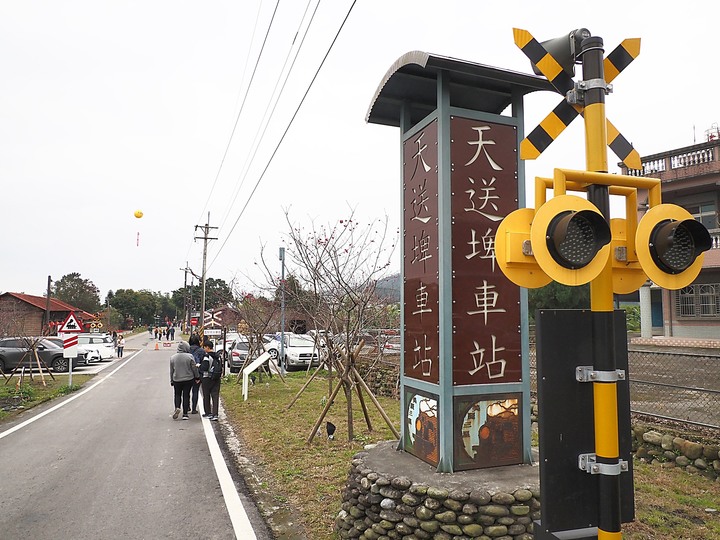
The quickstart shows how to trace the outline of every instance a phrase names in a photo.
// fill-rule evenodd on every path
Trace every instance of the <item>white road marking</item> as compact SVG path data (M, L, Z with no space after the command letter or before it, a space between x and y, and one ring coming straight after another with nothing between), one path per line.
M232 523L236 538L244 540L256 540L256 535L246 513L219 447L212 427L211 422L208 418L202 418L202 423L204 431L217 476L219 481L230 519Z

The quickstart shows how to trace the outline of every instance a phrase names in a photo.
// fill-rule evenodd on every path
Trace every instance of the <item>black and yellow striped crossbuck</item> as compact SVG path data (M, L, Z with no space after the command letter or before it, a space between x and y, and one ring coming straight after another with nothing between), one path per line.
M577 116L583 114L583 104L573 103L564 98L543 121L520 143L520 158L529 160L536 159L562 132ZM551 53L526 30L513 29L515 43L563 97L576 87L572 78ZM640 38L631 38L623 41L617 48L604 58L604 69L607 85L640 54ZM607 143L610 148L627 167L633 169L641 169L641 157L632 145L609 120L606 120Z

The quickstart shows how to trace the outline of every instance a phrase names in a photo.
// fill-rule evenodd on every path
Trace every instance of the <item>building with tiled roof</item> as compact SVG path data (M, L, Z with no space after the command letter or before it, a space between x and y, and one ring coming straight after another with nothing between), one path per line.
M24 335L33 336L54 334L57 326L63 322L70 312L74 312L76 317L82 322L94 320L94 315L86 312L79 308L57 299L37 296L21 293L6 292L0 295L0 336L13 335Z

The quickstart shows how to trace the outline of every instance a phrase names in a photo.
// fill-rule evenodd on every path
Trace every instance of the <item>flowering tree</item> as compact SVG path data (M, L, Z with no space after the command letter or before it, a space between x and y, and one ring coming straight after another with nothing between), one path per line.
M380 314L386 313L385 304L376 294L377 281L394 272L392 261L399 233L388 231L388 218L365 223L356 218L355 211L351 210L348 217L327 225L311 223L308 227L296 226L286 210L285 215L290 231L287 238L286 265L292 269L293 287L285 287L286 283L272 273L263 256L262 264L272 287L285 293L286 302L292 303L293 309L303 314L308 323L308 327L320 331L315 334L320 348L324 350L323 363L331 372L329 383L331 396L310 435L307 442L313 438L340 389L344 390L347 404L348 426L348 441L354 438L353 427L352 396L355 389L363 409L368 428L372 429L363 397L363 391L371 398L394 432L395 429L355 368L355 361L362 345L361 335L369 323L374 324ZM337 372L339 381L333 390L333 369Z

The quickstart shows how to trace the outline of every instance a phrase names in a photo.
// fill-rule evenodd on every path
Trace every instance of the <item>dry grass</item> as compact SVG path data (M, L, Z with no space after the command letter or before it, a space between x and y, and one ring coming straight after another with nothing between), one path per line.
M234 377L222 385L223 402L230 421L244 441L247 456L265 472L264 479L269 490L275 493L275 502L298 510L296 517L304 529L305 538L316 540L330 540L338 538L333 531L333 521L339 510L352 456L367 443L394 438L372 404L368 401L374 432L368 430L355 394L353 398L355 414L355 441L347 442L347 415L344 395L341 391L326 418L337 426L335 440L330 441L324 433L324 421L321 427L323 434L308 445L306 441L329 395L328 381L317 377L290 410L285 409L307 379L304 371L289 374L285 385L277 378L265 379L250 389L249 400L243 403L240 385L234 385ZM635 462L636 523L623 525L623 538L631 540L720 540L720 483L698 475L689 475L683 471ZM381 404L391 419L399 419L399 401L381 397Z
M682 470L661 468L658 464L641 463L636 460L634 464L635 472L636 522L624 526L624 538L632 540L720 540L720 483L699 475L690 475Z
M222 386L223 403L231 423L244 442L248 456L268 474L264 479L275 494L277 503L300 509L297 515L305 529L306 537L315 540L333 539L333 522L341 504L341 492L345 485L352 457L368 443L392 439L393 435L372 403L366 398L373 431L368 430L357 396L353 393L355 439L348 443L347 410L344 392L340 392L325 419L338 426L334 440L329 440L325 432L325 420L321 426L321 435L315 437L311 444L305 444L329 396L327 379L317 377L288 411L287 406L306 381L305 372L294 372L287 375L285 384L277 377L270 379L264 378L250 389L248 401L242 402L241 385L234 385L234 377ZM399 419L399 405L397 400L378 398L390 418Z

